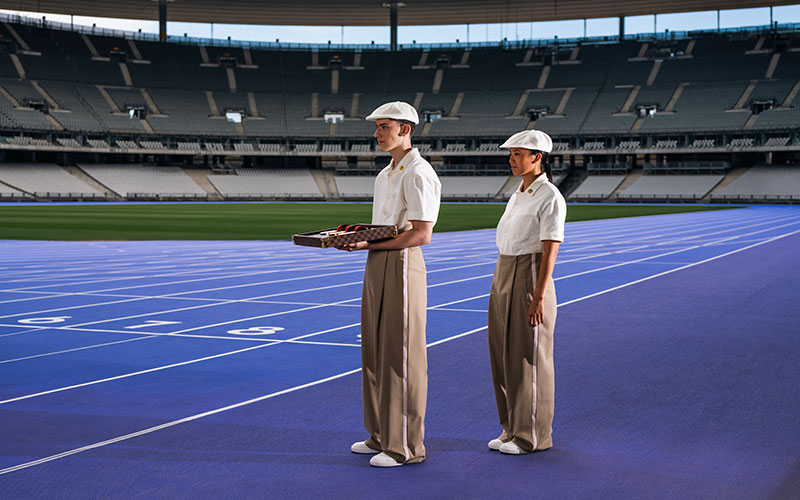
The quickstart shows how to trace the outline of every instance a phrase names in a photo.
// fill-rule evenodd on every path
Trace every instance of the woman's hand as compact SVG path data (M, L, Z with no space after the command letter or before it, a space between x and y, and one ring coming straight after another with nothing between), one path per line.
M543 297L537 294L532 295L528 293L527 297L531 300L528 311L528 322L530 327L535 327L542 323L543 319Z

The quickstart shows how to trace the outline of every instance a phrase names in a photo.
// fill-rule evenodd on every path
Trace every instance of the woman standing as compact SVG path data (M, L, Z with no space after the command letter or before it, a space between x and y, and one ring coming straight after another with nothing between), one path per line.
M552 275L560 242L563 242L566 205L563 197L552 181L552 172L546 156L552 151L552 138L539 130L526 130L513 135L500 147L511 150L509 160L513 175L522 177L522 183L511 197L497 228L496 240L499 254L491 287L488 328L489 347L495 394L502 434L488 443L489 448L509 454L521 454L551 448L554 406L553 334L556 317L556 297Z

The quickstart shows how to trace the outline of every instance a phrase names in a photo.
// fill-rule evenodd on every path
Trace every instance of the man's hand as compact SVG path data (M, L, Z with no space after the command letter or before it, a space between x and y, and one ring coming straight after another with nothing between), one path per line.
M335 246L335 248L349 252L357 250L364 250L369 248L369 242L365 241L359 241L361 242L350 243L340 246Z

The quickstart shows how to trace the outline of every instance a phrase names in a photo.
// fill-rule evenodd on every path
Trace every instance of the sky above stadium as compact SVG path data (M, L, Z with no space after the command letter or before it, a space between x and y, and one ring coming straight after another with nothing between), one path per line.
M417 43L491 42L506 40L569 38L617 35L619 31L618 18L525 23L510 23L434 26L399 26L398 31L398 42L402 44ZM389 44L388 26L363 27L277 26L169 22L167 27L168 35L193 37L273 42L279 40L285 43ZM625 21L625 33L631 34L673 31L707 30L767 25L772 21L782 24L800 22L800 4L771 8L761 8L669 14L627 17ZM158 22L148 21L87 17L7 10L0 10L4 13L38 19L45 16L48 21L102 28L158 33Z

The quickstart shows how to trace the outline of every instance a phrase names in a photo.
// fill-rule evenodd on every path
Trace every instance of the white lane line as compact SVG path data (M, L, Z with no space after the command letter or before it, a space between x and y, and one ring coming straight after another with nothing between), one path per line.
M113 318L64 326L56 329L69 329L82 326L98 324L176 312L212 307L240 302L258 302L258 299L289 295L298 293L338 287L343 286L362 285L361 281L297 291L284 292L238 300L228 300L214 303L160 311L151 312L130 316ZM333 306L345 306L351 302L359 301L360 297L331 303L316 303L312 306L288 310L257 317L238 320L232 322L244 321L248 319L256 319ZM106 303L100 303L83 306L75 306L39 311L20 313L2 316L0 318L9 318L34 314L64 311L99 306ZM430 271L429 273L474 267L486 263L475 263L466 265L456 266ZM171 332L177 334L218 325L208 325L183 331ZM140 332L144 334L157 335L167 335L150 332ZM112 304L123 301L113 301ZM48 329L44 326L38 329Z
M709 245L699 244L677 250L635 260L616 264L559 277L553 280L557 281L593 273L634 263L639 263L660 257L697 249ZM487 293L434 306L433 310L451 305L488 297L490 294ZM774 230L779 228L799 224L799 221L748 233L741 236L745 236ZM727 253L721 254L722 256L729 255L736 252L775 240L775 238L771 238ZM674 269L678 270L698 264L693 263ZM778 238L793 234L797 231L778 236ZM708 258L698 263L709 262ZM675 270L669 270L665 272L666 274ZM654 275L659 276L664 273ZM717 257L711 257L712 260Z
M129 339L109 342L76 348L50 352L35 355L5 360L0 360L0 364L4 364L37 358L73 352L106 346L131 342L146 339L153 338L153 336L142 336Z
M171 333L177 334L243 321L257 319L324 307L331 305L339 305L358 300L357 298L341 301L332 304L313 306L260 316L253 317L216 324L176 331ZM231 303L230 301L206 304L170 310L143 314L133 316L88 322L70 326L75 327L116 321L154 315L223 305ZM640 259L599 268L556 278L556 281L622 266L627 265L632 262L642 262L660 257L691 250L704 245L693 246ZM724 238L718 241L733 239L773 230L790 225L796 224L798 222L790 222L782 225L748 233ZM448 306L486 297L490 294L483 294L438 305L428 309ZM278 296L289 295L304 292L302 291L293 291L249 298L252 300L268 298ZM360 285L361 281L349 283L305 290L306 291L315 291L343 286ZM4 316L0 316L0 318L5 317L26 316L34 313L30 312ZM758 226L763 224L742 225L739 229ZM77 307L48 310L44 312L75 309ZM712 232L707 234L717 234L731 231L730 230ZM699 236L681 238L678 240L693 239ZM431 285L429 287L445 285L450 282L446 282L441 284ZM600 255L609 255L608 251ZM655 242L654 247L660 244ZM445 268L438 271L448 270ZM87 308L95 305L85 306ZM796 221L796 218L791 218ZM621 251L610 253L617 253Z
M243 349L227 352L186 361L139 371L124 374L116 376L58 388L8 399L4 400L0 400L0 405L60 392L98 384L127 378L177 367L223 357L262 348L273 344L266 343L260 345L248 347Z
M205 339L222 340L246 341L253 342L269 342L273 340L269 339L263 339L252 337L222 336L191 334L182 334L164 333L143 331L106 329L88 328L76 326L50 326L40 327L35 331L48 330L56 330L72 332L107 333L117 333L132 336L169 337L181 337ZM6 334L6 336L12 336L20 333ZM11 326L13 325L0 324L0 326ZM24 333L31 333L31 331Z
M363 281L355 281L346 283L277 293L251 297L243 299L221 300L213 304L203 304L203 305L144 314L143 316L154 314L159 314L199 308L230 304L238 302L254 302L258 303L263 299L323 290L332 288L348 286L361 285ZM39 314L90 308L111 304L126 302L124 299L120 301L111 301L75 306L66 306L64 307L18 313L0 316L0 319ZM467 268L484 265L493 264L495 261L490 261L450 267L429 271L427 274L435 273ZM64 296L81 295L97 292L78 292L76 293L65 293ZM124 318L116 318L100 321L103 322L116 321L122 319L131 319L126 317ZM158 299L165 297L161 295L154 296L145 296L144 298ZM127 301L143 300L140 298L134 298ZM199 293L205 290L200 290L195 293ZM364 272L362 267L359 272ZM93 324L98 322L81 324Z
M330 273L316 274L311 274L307 276L303 276L235 285L182 292L161 295L160 297L179 297L185 294L194 294L228 289L271 284L288 282L309 279L313 279L357 272L363 272L363 266L355 269ZM84 292L52 292L63 296L86 295L134 288L149 287L157 287L171 284L169 283L157 283L144 286L133 287L129 287L95 290ZM23 299L15 299L7 301L0 301L0 303L16 302L26 300L34 300L52 297L32 297ZM21 291L26 292L23 290L6 290L12 293ZM218 279L229 279L223 276L214 278Z
M666 275L719 259L725 257L768 243L799 233L800 229L788 233L776 236L762 242L756 243L712 257L693 263L659 273L611 288L569 301L559 304L559 307L571 304L613 291Z
M208 411L148 428L138 431L46 457L0 470L0 475L6 474L63 458L80 453L155 432L199 419L263 401L293 392L318 385L354 374L360 372L361 368L357 368L324 378L271 393L244 401ZM431 347L484 330L487 327L483 327L465 332L431 343L426 347Z
M284 272L292 272L306 270L322 269L342 265L341 261L336 263L324 265L315 265L295 268L277 269L232 274L227 276L217 276L197 279L183 280L155 284L151 284L131 285L133 286L94 290L95 291L112 291L126 289L187 283L217 279L228 279L251 276ZM72 283L62 283L49 285L15 288L1 291L22 291L32 289L37 289L57 287L73 285L91 284L112 281L121 281L133 279L143 279L170 276L169 274L163 275L143 275L125 278L115 277L103 279ZM330 261L330 259L319 258L314 260Z
M153 368L147 369L106 378L58 388L8 399L4 400L0 400L0 405L42 396L74 389L151 373L225 357L279 344L287 343L300 340L311 337L360 325L359 323L344 326L307 334L284 340L274 339L267 343L236 350L203 357Z
M440 311L463 312L471 312L486 313L489 311L486 309L474 309L454 308L450 308L438 307L435 309L430 309L428 310L436 311Z

